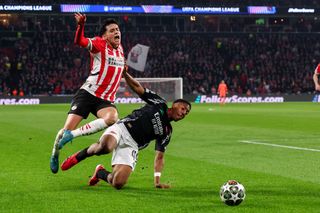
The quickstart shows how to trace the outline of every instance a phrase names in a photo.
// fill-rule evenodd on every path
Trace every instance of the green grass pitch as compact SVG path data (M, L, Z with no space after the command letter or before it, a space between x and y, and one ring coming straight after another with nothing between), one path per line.
M161 178L162 182L171 184L172 188L167 190L155 189L153 185L154 142L148 148L140 152L136 169L126 186L121 190L115 190L102 181L97 186L89 187L87 183L97 164L101 163L110 170L110 155L89 158L68 171L52 174L49 168L49 160L54 138L58 129L64 124L69 105L7 106L0 106L0 212L246 212L319 212L320 198L320 145L319 126L320 122L319 104L311 103L284 103L280 104L229 104L224 106L205 104L194 104L191 112L185 120L173 124L173 135L165 156L165 166ZM220 202L219 193L220 186L229 179L236 179L246 187L246 200L239 206L233 208ZM94 142L100 137L101 132L93 135L75 139L72 144L66 145L60 155L60 162L70 155ZM122 118L140 105L117 105Z

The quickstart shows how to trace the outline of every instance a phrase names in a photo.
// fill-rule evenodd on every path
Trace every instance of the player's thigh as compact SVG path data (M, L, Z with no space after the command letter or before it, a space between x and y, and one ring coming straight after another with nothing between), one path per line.
M104 134L100 137L99 142L99 144L101 148L102 149L107 152L109 153L110 152L116 148L118 144L118 141L114 134Z
M107 106L107 107L99 109L97 112L97 117L99 118L103 118L106 122L108 125L112 125L114 123L118 120L118 113L117 109L113 106Z
M64 125L64 129L73 130L77 127L80 122L82 121L83 117L79 115L75 114L68 114L66 121Z

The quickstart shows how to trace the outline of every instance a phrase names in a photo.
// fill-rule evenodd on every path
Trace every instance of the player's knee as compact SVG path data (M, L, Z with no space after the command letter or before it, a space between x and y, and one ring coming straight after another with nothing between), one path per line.
M112 186L117 189L119 190L119 189L123 188L123 187L126 183L128 178L128 174L127 176L126 172L120 171L115 171L113 174L112 182Z
M117 180L113 179L112 184L113 187L118 190L123 188L123 186L127 183L125 181Z
M100 138L99 143L99 148L100 152L104 154L109 153L114 150L116 144L117 143L112 140L114 138L110 138L110 136L108 135L104 135Z
M110 115L112 116L108 116L108 117L104 119L106 124L109 126L110 126L117 122L118 120L118 115Z
M111 112L104 116L104 118L103 118L106 124L109 126L113 124L118 121L118 112L115 110Z
M99 143L97 147L96 152L95 154L99 156L100 155L107 154L111 152L110 149L109 149L100 143Z
M113 184L113 187L118 190L122 189L124 185L125 184Z

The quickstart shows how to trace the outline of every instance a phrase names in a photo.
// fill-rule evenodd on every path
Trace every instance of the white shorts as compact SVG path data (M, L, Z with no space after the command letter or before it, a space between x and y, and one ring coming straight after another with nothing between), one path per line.
M111 126L107 128L103 134L104 135L111 135L116 138L117 144L118 144L116 148L114 149L112 159L112 163L111 161L112 166L119 164L127 165L131 167L133 171L137 162L138 150L138 146L134 139L131 136L127 129L123 123L116 123Z

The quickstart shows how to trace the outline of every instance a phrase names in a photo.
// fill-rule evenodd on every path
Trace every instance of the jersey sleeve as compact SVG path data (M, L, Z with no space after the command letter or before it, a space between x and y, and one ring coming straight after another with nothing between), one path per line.
M147 103L153 105L165 103L166 105L166 100L164 99L154 92L146 88L145 87L145 92L139 97Z
M165 138L157 139L155 145L155 150L158 151L165 152L166 148L170 141L171 137L172 136L167 135Z
M320 63L319 63L315 70L315 73L319 75L320 73Z
M99 37L95 37L93 38L89 38L89 42L88 47L87 47L90 52L95 54L96 53L100 52L100 51L104 50L105 42L104 40Z

